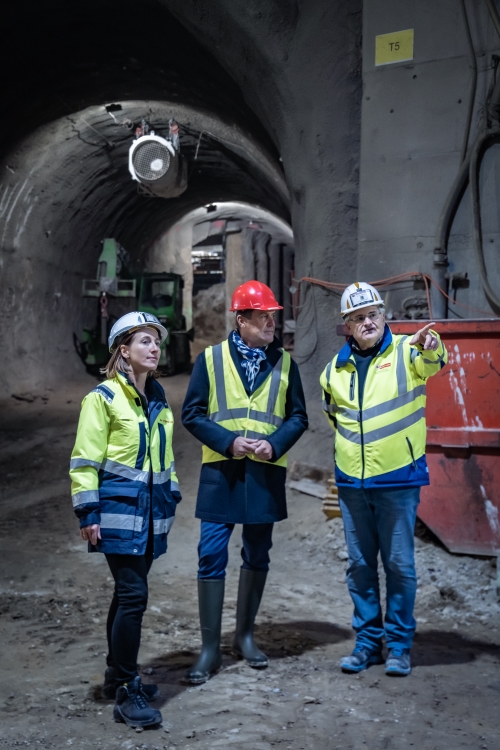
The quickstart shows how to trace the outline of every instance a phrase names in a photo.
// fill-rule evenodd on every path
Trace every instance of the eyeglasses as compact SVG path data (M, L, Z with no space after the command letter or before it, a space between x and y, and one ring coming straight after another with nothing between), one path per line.
M373 321L380 317L382 313L379 311L373 311L365 315L360 315L349 317L348 321L358 325L364 322L367 318L372 321Z

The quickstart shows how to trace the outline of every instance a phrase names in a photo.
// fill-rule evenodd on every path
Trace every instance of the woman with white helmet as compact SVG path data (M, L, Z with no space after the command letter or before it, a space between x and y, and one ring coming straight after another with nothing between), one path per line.
M136 727L149 726L162 722L161 712L149 705L160 693L155 685L142 685L137 668L142 618L147 605L148 590L147 575L154 559L166 552L168 533L174 519L176 505L181 499L175 470L172 446L173 416L161 386L154 377L160 355L160 347L168 332L154 315L133 311L119 319L112 328L108 341L111 357L104 371L108 379L98 385L83 400L77 435L70 466L73 506L80 523L80 536L89 543L89 552L104 552L115 583L107 624L108 652L104 688L105 697L116 697L114 719Z

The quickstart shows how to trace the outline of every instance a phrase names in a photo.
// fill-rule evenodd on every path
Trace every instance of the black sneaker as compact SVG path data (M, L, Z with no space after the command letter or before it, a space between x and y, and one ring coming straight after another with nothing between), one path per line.
M379 664L383 663L383 658L380 651L373 651L366 648L356 647L353 651L351 655L341 658L340 665L343 672L354 673L360 672L375 664Z
M115 699L118 684L116 668L109 666L106 669L104 677L104 683L102 691L103 695L108 699ZM152 702L160 696L159 688L153 684L146 684L142 683L142 690L148 702Z
M159 710L150 707L146 699L140 677L138 675L134 680L119 687L116 692L116 701L113 712L113 717L116 722L123 722L132 727L143 727L156 725L162 723L162 716Z

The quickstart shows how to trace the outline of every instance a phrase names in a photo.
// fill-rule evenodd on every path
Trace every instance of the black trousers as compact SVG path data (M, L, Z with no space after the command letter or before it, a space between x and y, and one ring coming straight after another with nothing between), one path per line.
M113 554L105 554L115 585L114 592L107 619L107 632L108 648L107 665L116 668L118 683L122 684L134 679L137 674L137 662L141 636L142 619L148 603L148 587L147 576L153 561L153 535L150 531L146 554L141 556Z

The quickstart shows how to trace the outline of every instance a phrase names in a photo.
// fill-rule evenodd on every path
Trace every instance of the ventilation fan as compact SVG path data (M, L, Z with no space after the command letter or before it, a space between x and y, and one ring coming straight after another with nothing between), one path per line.
M129 170L133 179L139 182L148 194L167 198L179 196L187 187L187 164L180 154L178 149L174 148L171 141L152 133L138 136L129 149Z

